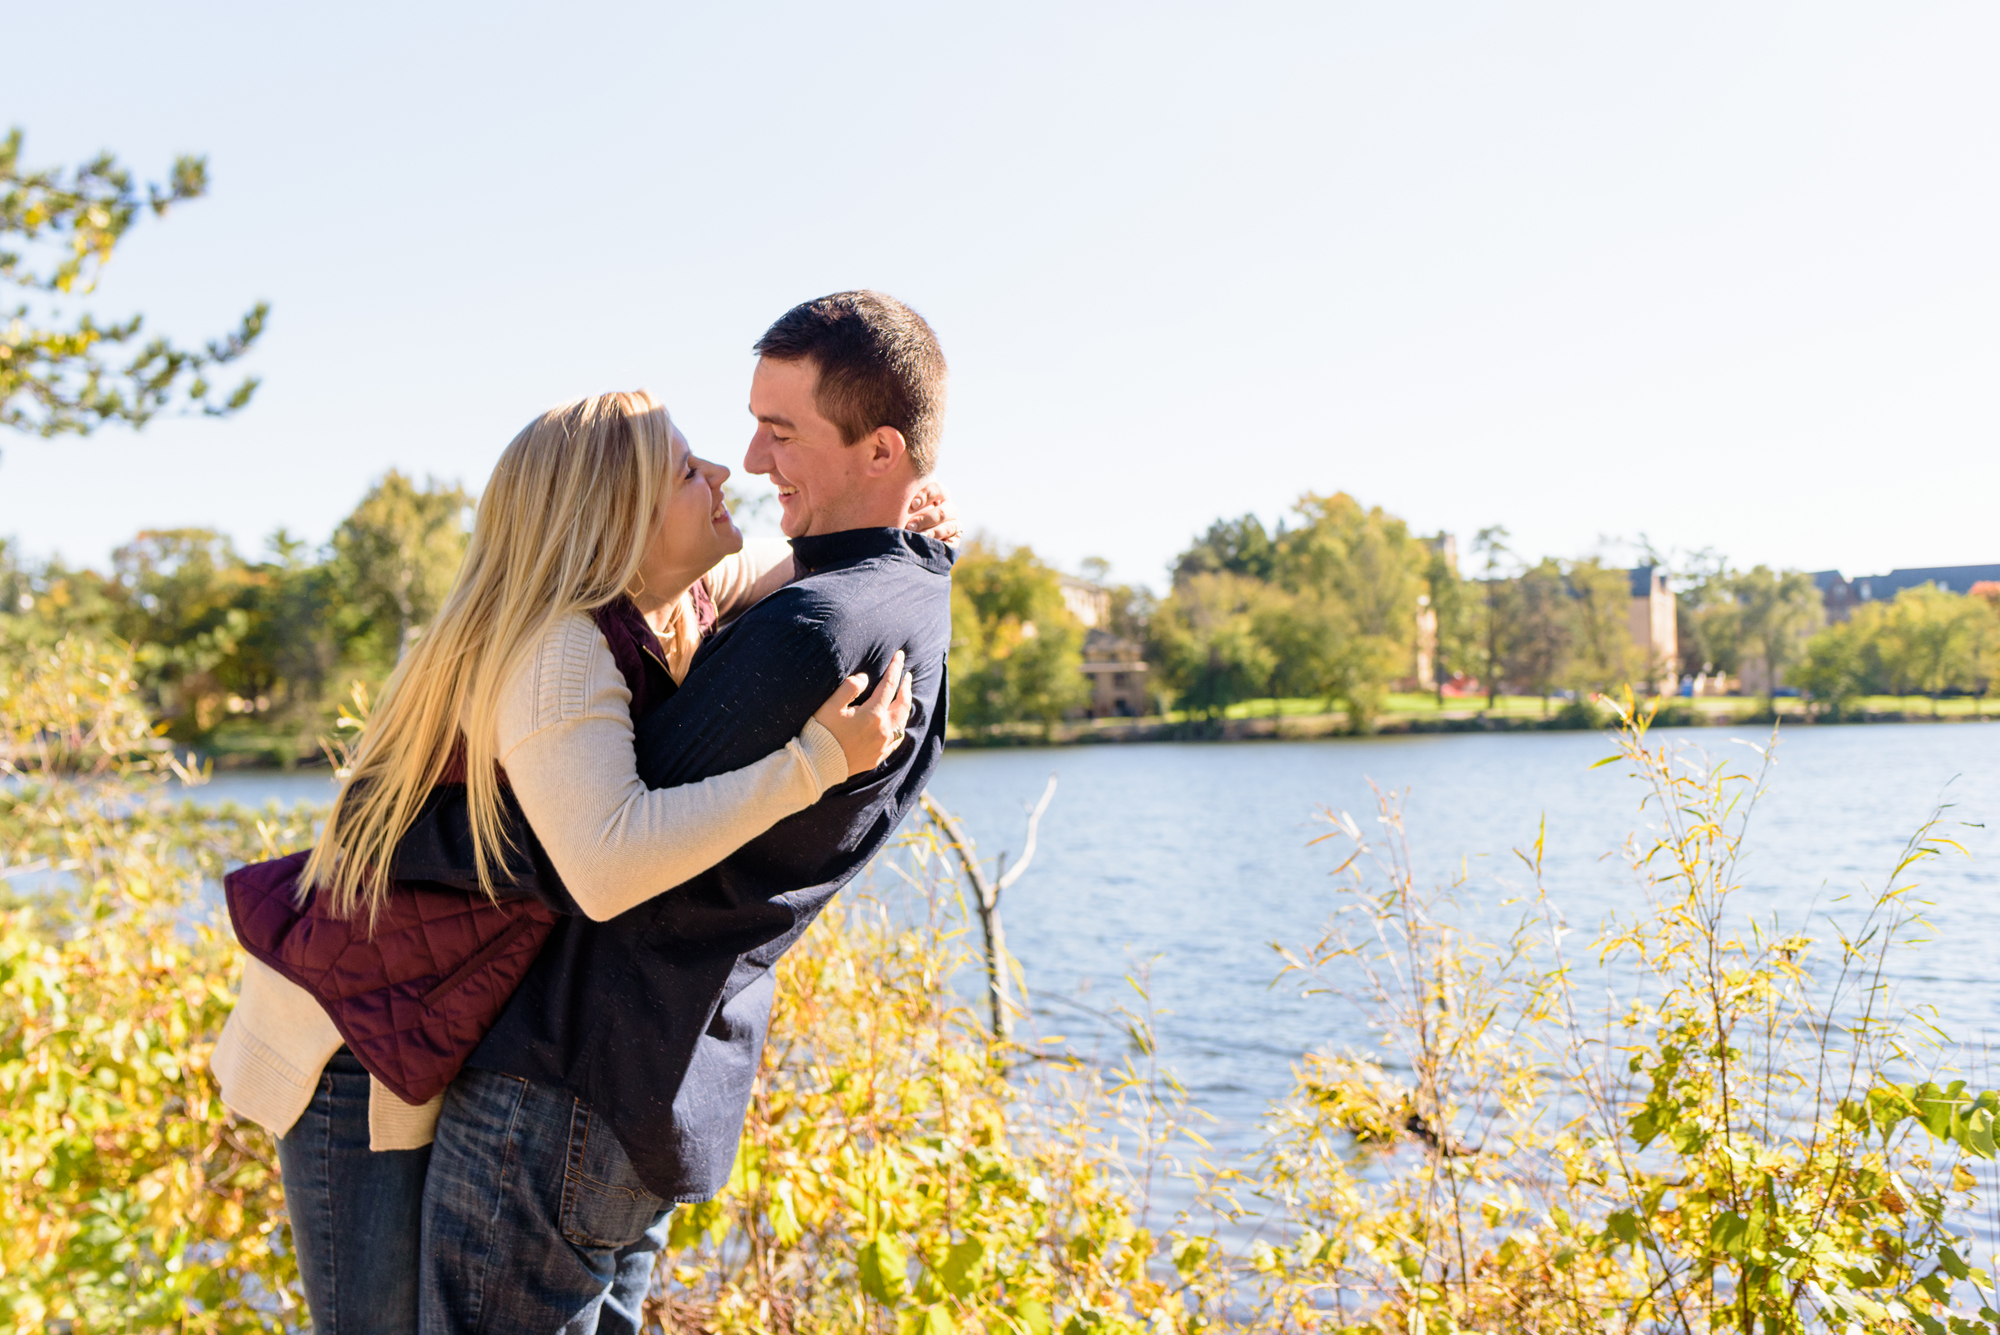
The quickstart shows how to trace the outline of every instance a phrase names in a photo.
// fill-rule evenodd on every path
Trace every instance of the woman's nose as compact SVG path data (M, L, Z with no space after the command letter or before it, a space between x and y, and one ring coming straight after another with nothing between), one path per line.
M731 475L731 471L727 466L711 461L703 461L711 487L720 487Z

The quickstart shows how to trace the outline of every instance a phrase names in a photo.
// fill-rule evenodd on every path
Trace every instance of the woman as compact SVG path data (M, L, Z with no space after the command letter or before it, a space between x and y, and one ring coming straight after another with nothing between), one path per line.
M521 973L498 971L515 939L450 960L414 959L384 923L432 922L444 897L413 913L416 891L388 879L394 849L440 781L465 782L481 899L447 907L520 914L495 902L509 852L499 832L501 804L511 792L579 911L603 920L678 885L849 777L875 768L901 740L910 695L895 663L869 706L854 707L867 682L851 677L785 748L744 769L673 789L646 790L632 751L634 706L656 704L682 680L706 629L786 582L790 561L751 562L718 492L729 470L696 458L659 403L640 393L597 396L545 412L508 446L481 496L464 564L445 605L396 668L361 737L355 761L311 856L292 859L284 886L312 899L293 919L350 934L335 971L381 990L399 969L431 968L418 982L462 998L473 975L495 1010ZM241 997L213 1061L229 1106L274 1131L315 1330L414 1330L419 1206L436 1101L412 1103L391 1088L397 1045L448 1081L478 1038L478 1025L424 1029L435 1007L405 1004L366 1068L342 1044L343 1033L284 957L252 947ZM232 884L231 908L248 946L255 934ZM629 637L644 653L620 656L616 647Z

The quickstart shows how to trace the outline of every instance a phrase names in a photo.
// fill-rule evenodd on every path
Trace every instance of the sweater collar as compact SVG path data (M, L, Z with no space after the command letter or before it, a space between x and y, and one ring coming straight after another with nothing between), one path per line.
M834 567L852 565L869 558L878 557L912 561L939 575L948 576L957 553L948 545L924 535L894 528L861 528L791 539L791 545L799 574L803 575Z

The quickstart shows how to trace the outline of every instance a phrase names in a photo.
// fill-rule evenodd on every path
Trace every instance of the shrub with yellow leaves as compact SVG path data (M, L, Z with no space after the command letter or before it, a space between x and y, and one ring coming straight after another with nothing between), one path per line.
M204 809L167 800L166 782L200 778L163 748L134 699L129 655L76 638L14 656L0 682L0 943L0 1217L0 1319L11 1329L250 1331L267 1329L298 1314L293 1262L279 1238L283 1218L272 1146L260 1130L233 1124L219 1102L206 1059L232 1002L236 948L212 892L225 866L307 838L306 815Z

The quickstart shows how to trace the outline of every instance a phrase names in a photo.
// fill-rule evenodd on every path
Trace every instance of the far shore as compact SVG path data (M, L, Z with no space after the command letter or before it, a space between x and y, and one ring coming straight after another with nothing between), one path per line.
M1306 700L1256 700L1233 706L1219 719L1178 712L1144 717L1065 720L1050 726L1037 723L1003 724L981 733L952 726L947 745L967 748L1211 740L1298 740L1353 735L1346 712ZM1968 723L2000 720L2000 712L1978 697L1946 697L1934 703L1927 697L1868 697L1837 716L1812 711L1796 697L1778 697L1773 711L1755 696L1673 697L1661 703L1654 727L1828 726L1891 723ZM1447 698L1441 706L1433 695L1393 694L1365 736L1536 731L1578 731L1608 727L1610 714L1577 703L1531 697L1503 696L1489 710L1483 698Z
M1257 739L1299 740L1353 735L1345 710L1327 709L1322 701L1259 699L1231 706L1222 717L1213 719L1178 711L1142 717L1064 720L1051 726L1028 722L998 725L982 734L954 725L947 732L947 746L963 748ZM1725 696L1669 700L1662 703L1655 727L1767 727L1775 721L1794 726L1889 723L1962 723L2000 720L2000 706L1976 697L1948 697L1937 701L1936 714L1928 697L1869 697L1836 718L1810 711L1798 698L1779 697L1775 716L1755 697ZM1438 700L1428 694L1394 694L1365 736L1587 730L1609 726L1609 713L1572 702L1532 697L1503 696L1488 710L1484 697ZM323 754L286 762L273 737L268 734L195 754L218 771L327 769Z

